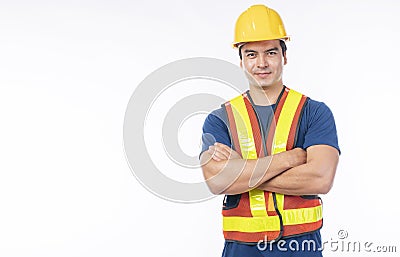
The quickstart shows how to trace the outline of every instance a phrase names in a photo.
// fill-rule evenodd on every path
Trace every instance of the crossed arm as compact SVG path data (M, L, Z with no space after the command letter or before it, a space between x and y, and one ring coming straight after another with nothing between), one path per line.
M326 145L317 145L311 146L305 151L299 148L284 152L274 155L251 160L241 159L240 155L229 147L223 144L218 143L210 147L208 151L203 152L200 158L203 174L212 193L217 194L239 194L257 188L268 191L291 195L305 195L324 194L328 193L332 186L338 162L339 154L336 148Z

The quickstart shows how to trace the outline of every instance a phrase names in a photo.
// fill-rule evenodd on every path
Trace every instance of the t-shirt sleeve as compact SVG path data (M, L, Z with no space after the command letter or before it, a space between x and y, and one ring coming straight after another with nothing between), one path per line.
M226 124L226 115L224 110L221 108L216 110L215 110L208 115L205 120L202 130L203 130L202 137L202 148L199 156L206 150L208 150L209 146L214 145L215 141L226 145L231 146L230 136L229 135L229 131Z
M331 146L335 148L340 152L337 135L336 126L333 114L327 105L321 102L314 101L308 104L310 104L308 116L308 124L303 147L305 149L313 145L318 145L322 144Z

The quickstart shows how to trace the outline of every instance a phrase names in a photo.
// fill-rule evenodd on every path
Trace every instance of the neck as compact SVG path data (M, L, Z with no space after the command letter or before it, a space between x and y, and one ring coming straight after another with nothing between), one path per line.
M255 105L267 106L270 105L275 104L283 87L283 83L278 83L280 84L263 87L251 85L250 84L250 88L249 92L252 99Z

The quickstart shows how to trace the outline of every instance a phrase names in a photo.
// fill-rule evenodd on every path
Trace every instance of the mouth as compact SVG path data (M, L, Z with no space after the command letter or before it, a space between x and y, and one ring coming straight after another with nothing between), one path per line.
M253 74L256 75L254 76L261 78L266 78L272 73L270 72L258 72Z

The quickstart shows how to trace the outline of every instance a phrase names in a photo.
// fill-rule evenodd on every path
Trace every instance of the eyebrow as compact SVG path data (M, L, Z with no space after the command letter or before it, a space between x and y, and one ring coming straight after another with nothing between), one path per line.
M257 51L249 49L244 50L245 53L251 53L249 52L253 53L257 53ZM269 49L264 52L278 51L279 49L276 47Z

